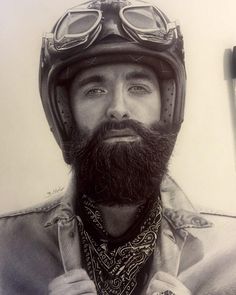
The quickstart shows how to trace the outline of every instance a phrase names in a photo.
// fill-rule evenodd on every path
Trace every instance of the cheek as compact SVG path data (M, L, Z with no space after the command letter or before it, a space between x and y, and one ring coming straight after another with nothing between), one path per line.
M137 120L145 124L149 125L155 122L160 120L161 114L161 102L160 95L156 93L156 94L151 95L143 99L138 102L136 101L133 106L133 114L136 120Z
M161 99L159 95L157 95L152 98L147 105L147 109L149 116L150 121L154 121L150 123L153 123L155 121L159 121L161 117Z
M81 102L83 101L78 101L72 105L72 112L78 128L81 129L81 128L89 131L93 131L102 121L104 116L104 105L100 104L95 101L87 101Z

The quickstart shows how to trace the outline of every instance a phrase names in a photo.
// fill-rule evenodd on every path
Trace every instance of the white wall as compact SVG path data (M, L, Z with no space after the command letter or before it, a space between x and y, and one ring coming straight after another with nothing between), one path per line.
M231 94L230 81L225 79L225 73L229 69L224 70L225 50L233 47L236 43L236 0L207 0L203 1L195 0L158 0L159 7L163 9L172 20L179 19L185 37L186 59L188 80L185 122L181 131L174 154L171 161L170 171L194 203L204 206L229 211L236 213L236 107ZM1 95L0 106L0 132L1 136L0 155L0 212L21 208L39 202L49 196L48 192L65 185L68 179L69 169L64 163L60 152L47 126L38 92L38 67L39 53L42 33L50 30L57 18L68 8L77 4L77 0L20 0L0 0L0 91Z

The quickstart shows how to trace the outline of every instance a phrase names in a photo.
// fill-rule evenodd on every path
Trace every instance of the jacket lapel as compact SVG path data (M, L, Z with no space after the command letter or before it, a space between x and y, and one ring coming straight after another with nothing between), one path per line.
M203 250L201 241L191 233L191 229L199 229L209 227L212 225L198 213L175 182L167 175L162 184L161 191L161 195L163 206L163 218L161 228L160 235L154 256L152 267L149 277L150 278L158 271L162 270L176 276L185 269L189 267L193 264L202 259L203 255ZM75 177L71 177L73 178L61 200L61 204L51 219L45 223L45 227L55 223L58 223L58 236L59 246L65 272L72 269L81 267L81 258L79 238L77 223L77 217L75 213L76 195L76 190Z

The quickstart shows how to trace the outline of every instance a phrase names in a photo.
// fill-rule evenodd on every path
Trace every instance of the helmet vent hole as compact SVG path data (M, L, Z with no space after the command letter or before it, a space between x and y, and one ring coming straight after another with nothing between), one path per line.
M174 79L170 79L172 80L162 80L161 86L162 104L162 122L165 124L169 123L171 125L174 119L174 114L176 90L176 85Z

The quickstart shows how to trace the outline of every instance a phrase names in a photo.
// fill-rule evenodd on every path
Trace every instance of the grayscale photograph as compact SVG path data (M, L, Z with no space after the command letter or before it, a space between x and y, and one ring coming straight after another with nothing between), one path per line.
M0 82L1 104L0 129L0 295L236 295L236 23L236 2L218 0L194 1L180 0L93 0L33 0L11 1L1 0L0 5Z

